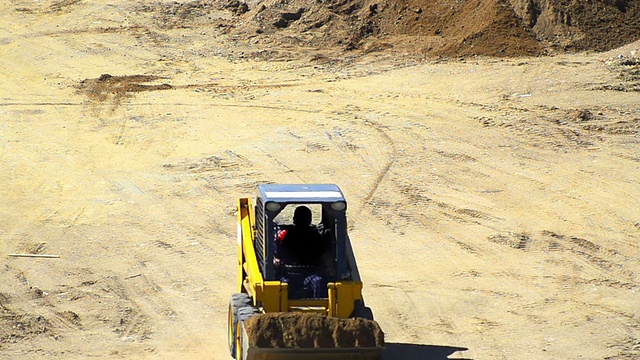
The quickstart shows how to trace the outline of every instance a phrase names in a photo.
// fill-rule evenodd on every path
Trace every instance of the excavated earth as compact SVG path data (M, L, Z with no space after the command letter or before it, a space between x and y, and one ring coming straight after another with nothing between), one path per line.
M376 0L271 0L242 2L238 0L199 0L201 1L142 4L135 10L152 14L157 26L164 28L189 27L205 24L214 24L235 43L249 47L241 56L267 59L314 54L317 59L337 50L371 52L395 50L420 56L449 58L473 55L498 56L536 55L589 50L606 51L640 39L640 5L637 1L615 0L598 1L564 0L477 0L463 1L441 0L402 0L398 1ZM214 19L210 16L219 9L230 13L227 17Z
M471 54L508 56L540 53L543 49L532 32L524 26L510 7L504 7L500 1L466 1L462 2L436 1L384 1L380 2L352 1L339 1L319 2L311 0L299 2L275 1L264 2L243 15L243 26L231 29L231 33L243 36L255 36L257 42L270 41L269 34L287 35L279 45L288 48L286 41L295 41L296 46L314 47L327 49L336 48L351 50L377 51L389 48L433 56L463 56Z
M298 314L292 313L280 314L268 313L251 317L245 321L245 327L250 347L267 348L350 348L359 347L368 348L384 346L384 335L378 324L374 321L363 319L341 319L331 318L318 314Z
M338 183L348 199L349 233L364 284L364 297L380 327L361 339L349 337L367 322L345 322L320 337L319 346L351 346L351 342L386 345L384 359L593 359L628 360L640 358L640 244L640 0L246 0L190 1L0 0L0 233L0 359L228 359L227 308L237 277L236 205L238 197L253 197L258 183ZM310 330L327 319L310 317L273 328L274 321L248 323L256 329L309 347Z

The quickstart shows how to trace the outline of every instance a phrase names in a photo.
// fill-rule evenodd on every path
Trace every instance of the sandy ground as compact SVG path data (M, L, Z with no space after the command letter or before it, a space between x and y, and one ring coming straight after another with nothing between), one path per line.
M1 1L0 19L0 359L227 359L227 302L234 289L236 198L253 195L256 183L338 183L349 200L350 233L365 285L366 300L386 334L388 359L638 359L640 355L640 94L621 75L629 66L620 61L640 49L640 42L610 52L517 59L470 58L447 61L414 61L410 57L375 54L343 61L251 61L228 55L243 52L211 36L215 28L152 30L152 17L127 12L126 3ZM17 253L60 255L56 258L10 257ZM73 12L64 12L61 5L75 7Z

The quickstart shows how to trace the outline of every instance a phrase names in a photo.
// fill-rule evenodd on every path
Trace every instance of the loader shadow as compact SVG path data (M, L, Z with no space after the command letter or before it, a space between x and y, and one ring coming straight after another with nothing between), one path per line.
M385 343L386 349L384 352L382 359L385 360L394 360L398 359L407 360L450 360L449 356L456 352L469 350L467 348L461 347L442 346L434 345L422 345L399 343ZM454 358L457 360L473 360L468 358Z

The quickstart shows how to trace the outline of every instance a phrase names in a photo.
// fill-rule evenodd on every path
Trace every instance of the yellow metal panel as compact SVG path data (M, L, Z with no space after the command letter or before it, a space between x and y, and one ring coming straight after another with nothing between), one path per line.
M290 304L289 306L288 291L288 284L283 282L279 282L281 291L280 294L280 307L278 311L288 311Z
M254 248L254 235L253 225L254 221L252 211L253 207L250 199L246 198L240 198L238 203L239 237L239 242L240 252L239 259L241 263L239 279L239 287L242 292L243 289L253 297L254 306L263 301L262 296L262 291L258 290L263 284L263 278L258 263Z
M330 316L335 317L337 312L337 295L338 297L336 283L329 283L328 286L328 304L327 315Z
M240 198L238 202L238 209L237 232L237 288L236 292L243 292L244 271L243 267L244 259L243 246L242 248L243 240L242 223L245 218L250 216L249 212L245 211L247 204L251 201L247 198Z
M362 300L362 282L335 282L336 294L336 304L333 312L333 316L343 318L349 317L353 313L355 300Z
M239 263L239 277L238 281L240 290L246 292L252 297L254 306L262 306L265 312L273 312L288 311L289 307L288 300L288 284L277 281L264 281L258 262L254 244L255 238L253 206L250 199L246 198L240 198L238 204L238 211L239 255L238 259Z
M259 288L260 294L256 297L262 302L262 306L265 312L276 312L287 311L288 307L288 284L277 281L265 281Z
M353 313L355 301L363 299L361 294L362 286L362 282L337 282L328 284L328 299L309 299L289 300L288 307L283 307L284 311L302 311L321 312L333 317L347 318Z

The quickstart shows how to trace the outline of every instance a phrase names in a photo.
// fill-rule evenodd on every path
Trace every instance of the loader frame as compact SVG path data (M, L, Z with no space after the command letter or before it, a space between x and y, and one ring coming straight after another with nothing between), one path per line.
M248 293L253 302L253 306L267 312L311 311L323 313L329 316L344 318L351 316L357 303L362 301L362 286L352 248L346 230L346 200L338 186L331 184L299 185L295 184L285 185L264 184L258 186L255 204L248 198L239 198L238 203L238 229L237 292ZM323 218L327 218L332 233L337 277L328 284L328 298L289 299L289 285L275 277L275 268L273 264L275 227L274 219L282 209L291 204L322 204Z

